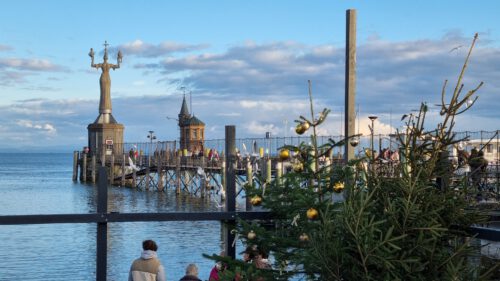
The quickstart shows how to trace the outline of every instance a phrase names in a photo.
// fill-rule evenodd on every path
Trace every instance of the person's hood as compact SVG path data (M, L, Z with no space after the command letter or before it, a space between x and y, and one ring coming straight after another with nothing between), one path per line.
M146 259L157 258L157 253L155 251L149 250L144 250L141 255L141 256L142 259Z

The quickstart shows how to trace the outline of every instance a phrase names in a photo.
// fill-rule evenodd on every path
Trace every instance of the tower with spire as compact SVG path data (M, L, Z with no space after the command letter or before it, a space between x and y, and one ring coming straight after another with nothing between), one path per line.
M190 114L186 101L186 98L184 94L180 112L178 116L178 123L180 130L180 149L182 150L186 149L191 152L203 152L204 146L204 134L205 124L195 116Z

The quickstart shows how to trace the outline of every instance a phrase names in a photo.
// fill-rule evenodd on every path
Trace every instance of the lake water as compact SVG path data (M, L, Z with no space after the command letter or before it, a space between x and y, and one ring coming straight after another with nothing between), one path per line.
M40 225L0 225L0 280L95 280L96 246L96 224L44 224ZM92 213L96 211L96 186L72 182L72 154L10 154L0 153L0 215ZM190 263L195 263L199 266L200 279L207 280L214 261L203 258L202 254L220 253L221 247L221 228L218 222L207 222L152 222L112 223L108 224L108 280L127 280L130 263L141 254L141 242L145 239L153 239L159 244L158 255L166 269L167 280L179 280L184 274L185 267ZM108 211L113 212L164 212L187 211L215 211L219 210L214 202L185 195L176 196L174 189L163 192L134 190L130 188L109 187Z

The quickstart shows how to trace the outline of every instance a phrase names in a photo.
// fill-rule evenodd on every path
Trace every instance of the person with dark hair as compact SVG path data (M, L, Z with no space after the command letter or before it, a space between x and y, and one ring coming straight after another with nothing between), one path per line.
M163 266L157 256L157 252L158 247L154 240L144 240L142 244L143 250L141 254L141 257L137 259L132 263L129 274L129 281L166 281L165 271Z

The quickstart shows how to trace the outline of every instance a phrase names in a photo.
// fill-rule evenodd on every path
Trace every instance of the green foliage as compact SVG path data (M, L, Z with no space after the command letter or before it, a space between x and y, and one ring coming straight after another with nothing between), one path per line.
M449 103L445 104L445 93L443 88L442 122L434 130L426 130L424 125L428 107L423 103L418 114L404 116L406 131L397 132L402 159L390 178L377 173L378 163L366 158L356 159L340 167L321 160L335 147L344 146L345 142L336 143L332 140L322 146L316 144L316 127L321 125L330 111L325 109L315 118L311 100L311 119L300 116L299 125L307 122L313 130L311 144L283 147L296 153L291 161L295 167L300 165L304 169L295 169L266 186L265 191L255 185L246 187L246 195L263 197L262 206L273 213L275 219L265 223L258 221L249 222L239 221L237 230L245 245L255 245L271 253L274 261L273 269L258 269L252 264L225 259L229 267L222 280L232 280L237 276L242 280L287 280L292 276L302 276L309 280L485 280L495 270L479 268L469 262L472 250L463 230L472 224L482 222L485 218L480 212L471 209L467 190L451 185L453 170L447 158L447 153L451 146L460 140L454 140L453 128L455 116L464 112L465 99L470 99L477 89L469 92L463 97L459 96L463 88L460 84L470 52ZM318 210L319 216L314 218L308 211L312 209ZM246 236L251 230L255 233L255 237ZM336 193L342 192L343 198Z

